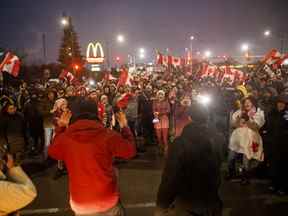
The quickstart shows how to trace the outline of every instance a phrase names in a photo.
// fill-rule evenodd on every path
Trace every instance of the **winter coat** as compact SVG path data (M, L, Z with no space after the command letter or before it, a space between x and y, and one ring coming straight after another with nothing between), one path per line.
M38 101L32 100L31 99L24 107L24 116L26 121L28 125L29 132L31 135L42 134L44 129L43 126L43 117L40 112L39 109L39 105Z
M113 207L119 202L119 194L116 177L112 163L114 157L118 157L128 159L135 155L135 147L133 141L133 136L129 128L123 128L121 132L122 136L116 132L105 128L101 123L91 120L79 120L72 124L63 132L56 135L51 146L49 148L48 152L51 157L55 159L64 161L68 171L69 177L70 205L76 214L91 214L99 212L104 212Z
M54 101L49 101L48 99L44 99L46 100L42 100L39 104L38 107L42 117L43 117L43 124L44 128L52 128L53 126L53 114L51 112L54 106Z
M153 112L152 105L153 103L151 99L144 93L143 93L139 96L138 101L138 114L140 115L142 122L148 121L148 122L152 124L153 116Z
M25 207L26 206L34 200L37 194L36 189L29 177L25 174L21 167L14 167L8 170L7 178L8 177L9 177L9 181L1 178L0 183L0 216L2 216L7 215L20 209ZM5 177L5 176L0 170L0 177Z
M239 153L244 154L249 160L251 159L255 159L259 161L263 161L264 159L264 154L262 137L260 136L259 132L252 129L246 126L242 127L239 127L234 130L230 138L229 147L230 150ZM264 112L260 109L258 108L256 112L253 116L250 116L250 122L256 123L259 129L264 125L265 121ZM237 110L232 116L231 122L233 126L237 123L237 118L241 116L241 110Z
M134 96L135 97L130 98L130 101L129 99L128 104L125 110L125 111L128 121L135 121L137 119L138 115L138 98Z
M21 113L17 112L14 115L4 114L0 117L0 139L1 143L0 144L4 144L7 145L10 153L13 154L20 152L23 152L25 147L27 143L26 130L26 124L24 118L24 117Z
M170 207L173 202L180 203L188 208L193 209L203 208L208 209L217 207L221 202L218 193L218 188L220 184L220 161L215 151L213 151L210 131L203 125L196 124L192 122L185 127L181 136L174 141L169 148L168 158L167 159L157 197L157 206L163 209L166 209Z

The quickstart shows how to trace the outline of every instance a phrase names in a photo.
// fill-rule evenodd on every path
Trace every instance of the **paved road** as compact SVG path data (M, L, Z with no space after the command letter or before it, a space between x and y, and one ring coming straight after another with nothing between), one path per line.
M155 204L155 199L161 176L161 169L163 165L163 161L157 157L152 149L144 155L128 163L119 164L120 172L120 188L122 197L122 201L127 210L127 216L146 216L153 215L153 211ZM270 216L278 215L276 216L288 215L288 197L280 198L271 195L267 189L267 182L262 180L253 180L251 185L245 186L241 186L237 183L223 182L221 189L221 193L224 204L224 216ZM23 211L24 215L28 215L69 216L74 214L69 209L67 187L67 177L63 177L56 181L52 179L53 173L52 168L33 176L33 179L38 189L39 195L35 201Z

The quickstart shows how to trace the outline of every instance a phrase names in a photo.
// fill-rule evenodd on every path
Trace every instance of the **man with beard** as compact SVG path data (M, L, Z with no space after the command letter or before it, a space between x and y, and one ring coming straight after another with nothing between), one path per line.
M194 104L191 108L190 115L193 121L185 127L181 136L177 138L169 148L168 156L162 177L161 183L158 191L157 202L157 208L154 216L192 216L196 215L203 216L220 216L222 211L222 203L219 196L218 191L220 184L220 162L212 147L212 134L208 126L208 114L203 107L198 104Z

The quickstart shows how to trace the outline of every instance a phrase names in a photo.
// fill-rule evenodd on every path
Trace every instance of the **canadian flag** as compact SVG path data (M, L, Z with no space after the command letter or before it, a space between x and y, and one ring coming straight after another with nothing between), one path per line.
M172 64L175 68L177 66L181 66L182 63L182 59L179 57L173 57L172 55L171 59L172 57Z
M202 68L202 71L200 73L200 78L209 77L218 77L219 71L216 66L212 66L207 64L204 64Z
M119 107L121 109L126 109L127 106L129 102L129 100L133 95L130 93L125 93L123 94L119 97L118 98L116 103L117 107Z
M68 84L76 85L80 84L76 77L70 72L67 70L63 69L60 75L59 74L59 79L62 80L66 80L70 83Z
M244 81L245 79L245 75L242 71L229 67L231 66L226 66L225 68L225 72L223 77L222 79L222 83L225 80L229 80L229 83L232 83L236 81L236 80L240 81Z
M104 76L104 80L109 81L118 79L114 77L110 72L106 72Z
M288 59L288 54L282 54L278 51L275 49L273 49L264 57L263 62L264 63L268 65L272 65L274 69L275 68L276 69L283 64L286 59Z
M163 56L159 51L157 54L157 64L162 65L163 65Z
M121 72L118 82L118 86L124 86L122 85L126 86L125 85L131 86L132 85L131 82L132 79L131 76L126 68L122 68L121 71Z
M270 65L274 64L275 62L281 58L281 53L276 50L277 49L272 49L271 51L267 53L262 61L264 63Z
M167 56L162 56L162 61L163 65L168 66L169 64L169 57Z
M278 61L277 60L275 64L278 66L281 66L288 58L288 53L286 54L281 55L281 57Z
M15 55L10 52L7 52L4 59L0 65L0 71L6 72L10 74L15 77L17 77L19 74L20 68L21 62L20 64L20 59Z

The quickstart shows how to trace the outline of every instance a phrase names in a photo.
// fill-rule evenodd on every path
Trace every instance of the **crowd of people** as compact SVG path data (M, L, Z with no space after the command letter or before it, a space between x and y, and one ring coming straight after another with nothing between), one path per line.
M112 159L118 157L126 159L133 158L136 153L144 152L149 145L157 144L157 154L167 160L158 196L158 206L164 209L170 207L177 195L177 191L182 191L181 198L189 200L192 196L193 203L198 198L203 201L195 213L204 212L202 204L207 202L216 212L222 207L217 191L219 184L219 162L228 157L228 170L227 179L240 178L243 185L249 184L252 169L264 164L271 180L271 191L282 195L288 192L288 174L284 171L288 163L287 155L288 151L287 141L288 137L288 74L284 68L281 73L272 77L264 72L257 73L249 72L245 81L236 80L232 82L224 81L219 82L211 77L201 78L175 70L171 72L135 73L131 75L129 85L119 85L117 80L104 80L94 83L87 83L80 86L69 85L67 81L58 83L48 82L41 85L22 83L18 90L5 86L1 87L0 145L15 157L15 162L20 163L28 157L41 156L45 162L49 156L58 160L55 180L68 171L70 182L70 205L77 215L88 215L99 212L107 212L102 215L122 215L122 211ZM203 164L207 164L203 175L193 181L205 188L203 178L209 179L208 173L214 171L215 179L206 183L212 187L206 192L191 189L187 180L192 177L188 167L198 172ZM208 191L212 192L216 195L207 201ZM185 183L181 182L181 175L186 175ZM87 176L86 170L95 170ZM84 161L80 154L88 155ZM93 149L92 145L98 145L98 150ZM216 152L215 158L211 156L211 152ZM186 166L179 164L180 158ZM91 182L91 177L99 180ZM184 186L190 188L185 192ZM191 161L189 154L193 155ZM181 187L179 190L171 190Z

